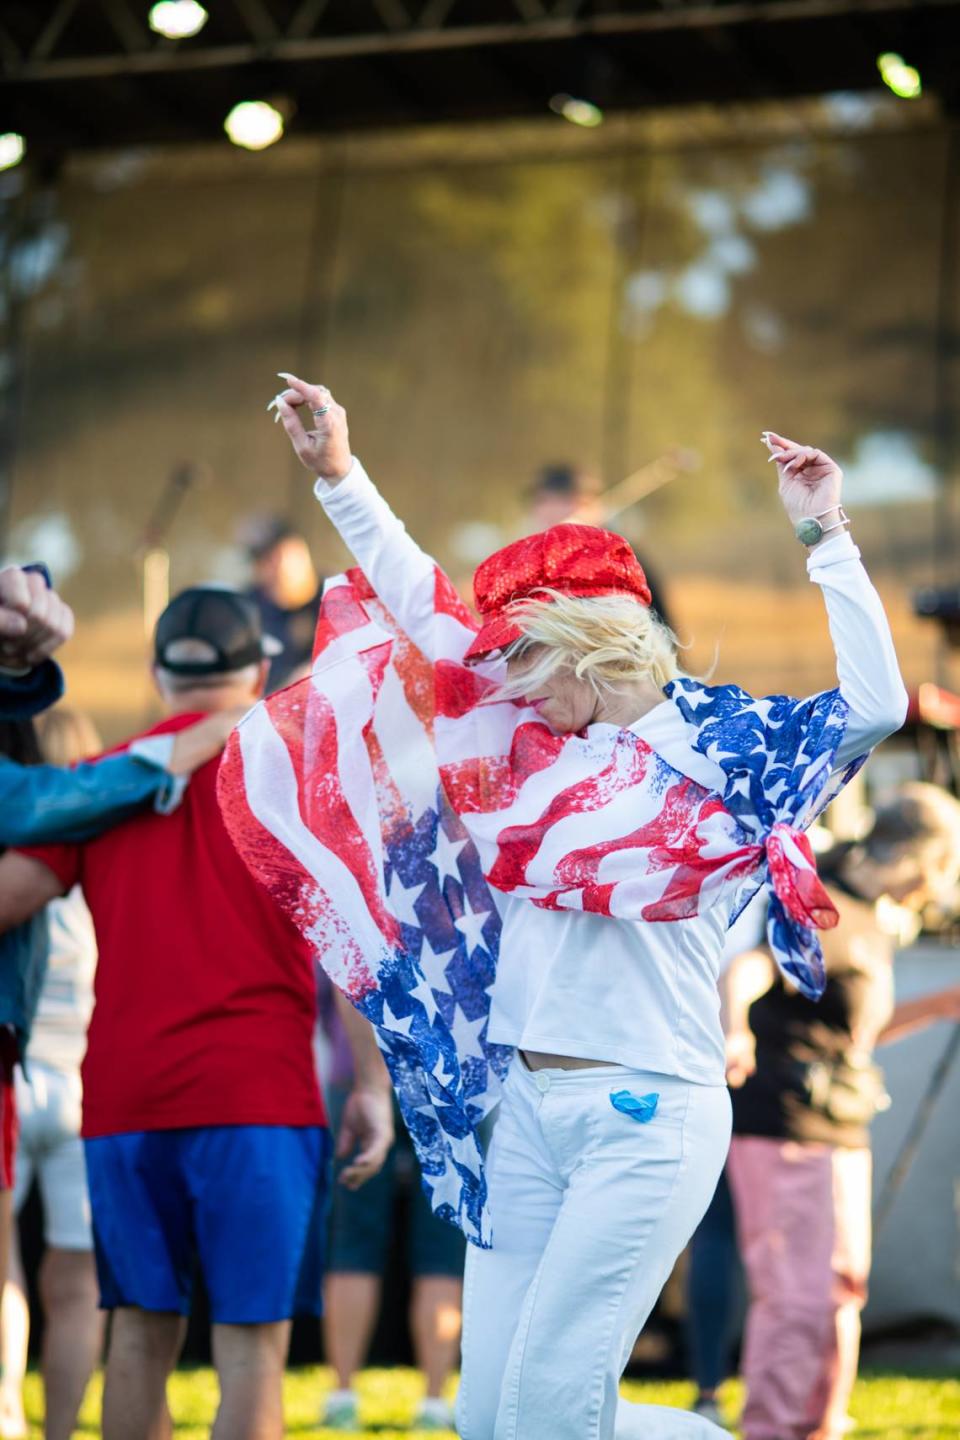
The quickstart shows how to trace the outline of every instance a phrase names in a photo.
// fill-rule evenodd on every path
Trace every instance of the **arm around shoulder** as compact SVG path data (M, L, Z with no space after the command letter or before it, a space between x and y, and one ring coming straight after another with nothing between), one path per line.
M159 765L125 755L83 762L71 769L47 765L23 766L0 759L0 846L80 841L133 815L151 801L168 793L174 781L168 772Z

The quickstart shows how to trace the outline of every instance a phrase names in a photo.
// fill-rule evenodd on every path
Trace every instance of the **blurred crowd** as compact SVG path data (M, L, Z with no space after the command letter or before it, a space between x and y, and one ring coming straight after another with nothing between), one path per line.
M72 617L41 566L0 570L0 1098L0 1272L6 1275L0 1319L0 1439L27 1435L22 1396L30 1316L15 1220L35 1184L43 1202L45 1253L36 1277L44 1316L42 1359L48 1440L70 1437L90 1376L104 1352L104 1317L133 1274L154 1298L159 1323L144 1327L119 1310L110 1340L103 1422L107 1437L169 1435L163 1387L182 1345L196 1251L208 1286L222 1399L217 1436L272 1434L291 1315L320 1312L321 1260L325 1259L322 1347L336 1378L320 1418L333 1429L358 1426L356 1376L370 1352L392 1248L402 1244L410 1277L409 1335L425 1388L417 1428L452 1429L448 1381L457 1368L464 1240L431 1212L369 1028L330 988L301 937L273 909L231 847L218 814L215 783L221 750L236 720L263 695L307 674L322 586L305 539L286 521L261 516L244 532L252 579L247 592L198 585L174 597L157 622L151 664L165 719L107 754L90 721L61 704L63 682L53 656L71 634ZM763 944L765 916L753 906L731 933L722 985L735 1130L726 1171L690 1249L686 1278L687 1349L700 1413L722 1424L720 1387L735 1366L741 1266L749 1296L739 1364L746 1383L744 1440L837 1440L846 1432L870 1268L871 1120L888 1102L876 1049L938 1019L960 1020L960 986L899 1006L894 1003L895 935L955 888L960 870L960 804L942 789L914 781L876 809L868 833L830 848L819 865L841 923L826 935L827 993L814 1005L778 975ZM575 466L549 465L530 487L527 528L607 518L599 485ZM312 1214L316 1175L332 1161L319 1137L329 1117L340 1175L328 1214ZM179 1245L176 1275L159 1274L150 1231L155 1222ZM212 1138L203 1154L175 1140L198 1126ZM668 600L653 580L654 606L668 619Z

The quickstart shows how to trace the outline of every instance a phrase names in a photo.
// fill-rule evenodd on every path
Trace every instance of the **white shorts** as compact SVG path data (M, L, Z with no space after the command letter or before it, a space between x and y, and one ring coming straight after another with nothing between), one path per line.
M28 1059L29 1082L18 1067L16 1074L16 1091L20 1130L15 1172L14 1207L19 1212L27 1197L36 1176L39 1182L44 1214L45 1239L48 1246L84 1251L93 1249L90 1205L83 1147L80 1135L82 1093L80 1078Z

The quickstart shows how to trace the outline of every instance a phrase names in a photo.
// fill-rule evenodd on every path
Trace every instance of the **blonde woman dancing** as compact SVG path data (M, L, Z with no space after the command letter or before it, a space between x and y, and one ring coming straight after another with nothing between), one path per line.
M289 376L274 406L325 510L360 566L327 586L313 674L244 721L221 774L221 798L236 844L320 948L326 968L376 1026L436 1209L469 1234L459 1431L464 1440L652 1440L720 1433L697 1415L623 1402L617 1388L632 1347L672 1266L709 1203L729 1145L730 1119L715 979L726 925L763 883L770 893L770 940L779 965L811 996L824 984L816 930L836 922L802 831L873 746L902 723L906 701L885 616L846 527L839 467L823 452L765 433L787 516L808 548L809 577L822 588L837 656L838 688L802 701L776 696L757 701L735 686L708 687L681 673L674 638L651 612L644 574L623 539L593 527L565 524L505 547L476 571L478 625L440 570L411 540L350 451L346 414L326 389ZM489 1157L480 1159L475 1127L497 1097L501 1108Z

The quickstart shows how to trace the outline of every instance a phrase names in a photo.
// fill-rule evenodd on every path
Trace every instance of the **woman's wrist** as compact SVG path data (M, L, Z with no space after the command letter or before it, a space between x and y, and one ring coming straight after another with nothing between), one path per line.
M788 514L793 524L795 536L810 552L833 537L849 529L850 521L841 503L837 503L823 508L817 509L812 506L803 515Z
M354 466L354 457L350 452L336 464L328 467L324 471L316 471L316 478L321 481L329 488L334 488L349 476Z

